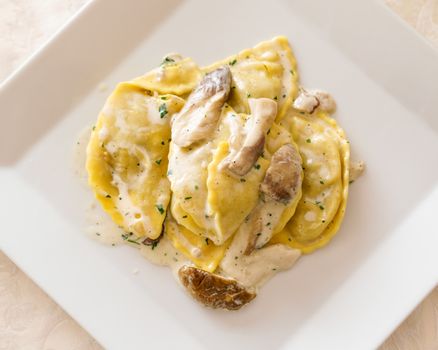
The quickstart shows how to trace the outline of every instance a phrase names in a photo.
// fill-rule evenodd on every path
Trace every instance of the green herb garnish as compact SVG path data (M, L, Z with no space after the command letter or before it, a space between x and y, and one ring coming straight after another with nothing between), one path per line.
M159 106L160 119L161 118L163 118L168 114L167 105L164 103Z
M156 206L157 210L161 213L159 214L164 214L165 211L162 205L163 204L159 204L157 205Z
M175 60L169 57L165 57L162 62L161 65L161 66L171 63L175 63Z

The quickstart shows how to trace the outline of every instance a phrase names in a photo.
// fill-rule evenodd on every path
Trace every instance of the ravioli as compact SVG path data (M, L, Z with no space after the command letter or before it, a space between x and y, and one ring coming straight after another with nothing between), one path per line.
M287 122L298 145L303 159L304 175L303 194L294 216L288 223L282 232L272 239L271 243L283 243L299 249L305 253L309 253L327 244L337 231L342 221L348 196L349 178L349 144L342 129L338 127L335 121L321 111L314 116L300 114L292 111Z
M205 144L197 145L184 149L172 143L169 158L169 171L173 195L172 200L172 214L178 223L196 234L205 236L217 244L222 244L232 235L257 203L259 194L258 185L261 181L269 162L261 157L255 165L247 175L239 177L233 176L221 170L221 163L228 154L230 146L229 140L234 132L236 137L242 131L249 116L242 114L238 114L228 106L225 106L222 113L221 120L217 133L214 138ZM228 188L232 188L232 191L224 191Z
M168 220L166 226L166 233L177 250L181 252L197 266L207 271L211 272L215 271L225 252L229 243L228 241L221 245L216 245L210 240L200 235L198 235L190 231L182 225L178 225L174 220Z
M286 37L278 36L269 41L262 42L251 49L247 49L203 69L203 71L209 72L223 65L228 64L231 70L233 78L233 83L231 95L228 103L238 112L245 113L249 113L248 98L269 98L278 102L278 109L277 120L281 119L298 92L298 75L296 67L296 62Z
M191 58L183 58L179 55L172 54L165 57L161 65L157 68L148 73L133 80L134 84L147 90L156 92L159 94L173 94L178 96L182 96L193 90L201 78L202 74L201 70Z
M132 83L120 83L106 103L100 114L91 136L87 151L87 159L86 166L89 176L89 183L97 199L116 224L122 227L127 232L131 232L140 237L156 238L160 236L170 197L170 184L166 176L167 168L167 157L171 135L169 122L172 115L181 109L184 103L182 99L172 95L151 96L148 91Z
M88 145L86 166L89 176L89 183L97 199L114 222L125 231L131 245L141 247L145 256L152 261L177 267L177 275L183 285L194 298L213 308L238 309L256 296L257 288L278 272L288 269L302 256L326 245L338 231L344 217L348 196L351 167L357 177L363 170L363 162L350 167L350 146L344 132L331 116L337 105L328 93L317 90L305 90L299 83L295 59L286 37L276 37L201 69L192 59L175 54L167 55L159 67L130 81L118 84L99 115Z

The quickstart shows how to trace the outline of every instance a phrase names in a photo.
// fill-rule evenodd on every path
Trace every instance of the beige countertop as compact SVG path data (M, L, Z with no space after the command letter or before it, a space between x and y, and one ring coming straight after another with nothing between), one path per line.
M37 286L14 264L0 251L0 350L54 349L77 350L101 349L100 345ZM0 0L0 82L16 68L78 9L86 0ZM399 349L415 349L438 350L438 286L415 310L383 344L380 350ZM433 47L438 48L438 0L384 0L387 5L429 41Z

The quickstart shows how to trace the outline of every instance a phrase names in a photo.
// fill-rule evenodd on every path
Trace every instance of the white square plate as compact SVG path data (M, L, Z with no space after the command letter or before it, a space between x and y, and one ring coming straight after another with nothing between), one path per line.
M1 87L0 178L1 247L15 262L106 347L116 349L162 348L213 349L314 349L367 349L376 347L438 281L438 239L436 217L438 205L438 117L435 105L438 95L438 55L379 3L371 1L187 1L97 0L88 5L56 36ZM89 239L83 232L84 209L90 197L73 176L71 169L72 148L81 129L92 124L108 93L99 93L97 87L102 80L112 87L118 82L141 74L157 65L164 54L175 51L192 57L202 65L280 34L286 35L295 50L303 86L322 88L334 94L339 106L337 117L349 136L356 159L364 159L368 167L366 175L353 185L345 221L339 234L327 248L305 257L290 271L274 278L251 305L236 313L213 311L200 307L177 286L169 270L151 265L130 247L106 247ZM137 276L131 273L133 267L141 270Z

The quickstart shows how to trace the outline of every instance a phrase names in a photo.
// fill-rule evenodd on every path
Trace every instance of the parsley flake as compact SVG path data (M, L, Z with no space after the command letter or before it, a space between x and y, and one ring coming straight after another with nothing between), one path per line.
M159 204L157 205L156 206L157 210L161 213L159 214L164 214L165 211L162 205L163 204Z
M164 103L159 106L159 108L160 118L164 118L168 113L167 107L166 103Z
M161 65L161 66L171 63L175 63L175 60L169 57L165 57L162 62Z

